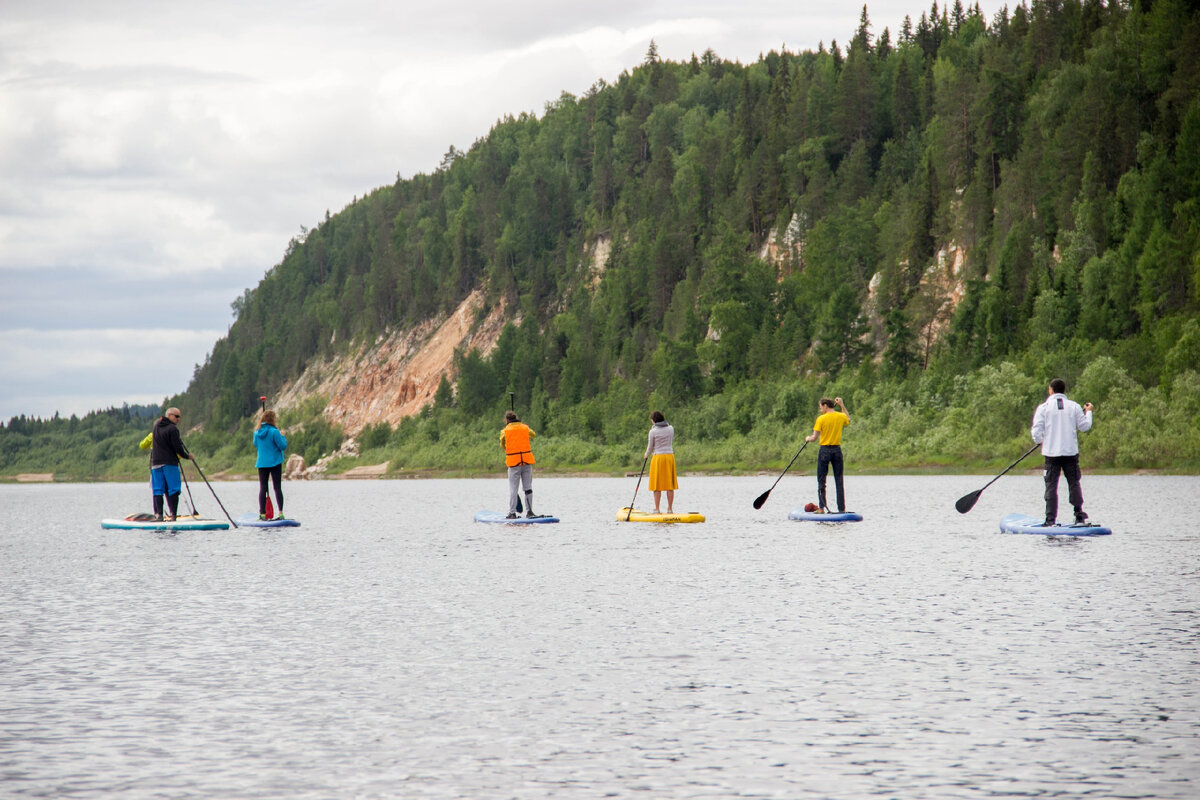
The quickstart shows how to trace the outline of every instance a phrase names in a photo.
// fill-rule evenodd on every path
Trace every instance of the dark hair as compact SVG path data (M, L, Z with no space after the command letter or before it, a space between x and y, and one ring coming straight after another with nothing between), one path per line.
M832 409L836 406L835 402L829 398L824 397L819 401L819 405Z
M505 412L505 420L508 422L514 422L519 421L517 416L514 411L510 410Z
M656 410L651 413L650 417L653 422L663 422L665 419L663 414L660 411Z
M1056 378L1050 381L1050 388L1057 394L1062 394L1066 392L1067 387L1065 381L1060 378Z

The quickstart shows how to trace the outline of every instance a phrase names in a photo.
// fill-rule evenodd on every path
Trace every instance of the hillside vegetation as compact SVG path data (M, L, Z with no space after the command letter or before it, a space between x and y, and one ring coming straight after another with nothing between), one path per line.
M1051 377L1064 377L1074 398L1098 405L1096 428L1084 441L1087 468L1195 470L1200 464L1200 16L1193 2L1047 0L1004 10L991 20L959 4L932 8L896 31L873 32L867 9L847 42L801 53L771 52L747 66L708 51L681 64L660 59L652 42L641 66L578 97L564 94L537 115L506 117L464 153L452 148L435 171L379 188L291 240L282 261L234 303L235 322L173 404L186 408L228 466L247 463L250 424L261 394L273 395L317 358L451 311L474 289L513 309L513 320L491 350L460 352L435 404L396 428L374 425L359 434L363 460L390 461L392 470L482 471L499 465L495 435L512 391L517 410L538 430L538 460L553 468L637 469L651 408L660 408L677 427L680 468L757 469L785 464L809 428L820 396L845 396L855 423L845 440L851 467L968 469L1008 461L1026 449L1029 420ZM284 411L284 427L320 428L318 403ZM332 450L340 435L311 436Z

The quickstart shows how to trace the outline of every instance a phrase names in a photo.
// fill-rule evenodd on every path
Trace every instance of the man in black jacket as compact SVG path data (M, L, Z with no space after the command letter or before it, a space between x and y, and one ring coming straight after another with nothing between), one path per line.
M176 519L181 488L180 458L192 458L183 445L177 424L181 417L180 410L172 406L155 424L153 429L150 461L154 513L156 522L163 520L163 495L166 495L170 521Z

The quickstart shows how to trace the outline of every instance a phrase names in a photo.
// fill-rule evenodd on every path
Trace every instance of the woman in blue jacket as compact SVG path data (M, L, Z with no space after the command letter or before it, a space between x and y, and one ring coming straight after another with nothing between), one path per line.
M277 504L277 513L274 519L283 519L284 498L282 491L282 468L287 441L277 427L275 411L266 409L262 414L259 426L252 437L258 453L256 465L259 477L259 519L266 520L266 506L268 498L268 480L272 480Z

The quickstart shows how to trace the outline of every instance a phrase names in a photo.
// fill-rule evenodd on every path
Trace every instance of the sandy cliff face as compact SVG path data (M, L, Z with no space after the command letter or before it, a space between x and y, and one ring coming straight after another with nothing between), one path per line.
M493 348L508 317L503 302L485 311L483 293L476 290L447 318L430 320L414 329L397 331L351 353L312 363L298 379L286 386L276 399L276 407L286 409L315 393L330 398L324 414L330 423L342 426L347 433L355 435L365 426L385 420L394 426L432 401L443 374L453 383L455 378L453 360L455 350L461 345L466 349L477 347L485 354Z

